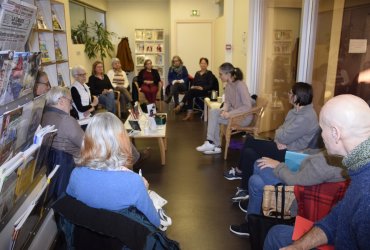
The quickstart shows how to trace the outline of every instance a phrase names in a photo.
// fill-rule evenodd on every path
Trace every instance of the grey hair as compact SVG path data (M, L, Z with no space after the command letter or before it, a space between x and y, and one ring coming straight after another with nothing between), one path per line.
M54 86L47 92L46 97L46 105L49 106L53 106L58 104L58 102L61 97L68 97L66 96L70 95L70 91L68 88L59 86Z
M71 71L73 77L76 78L77 75L80 74L80 70L81 72L82 70L86 72L86 69L81 65L77 65L73 67Z
M111 64L113 68L113 64L117 62L120 62L121 63L119 58L112 58Z
M114 114L107 112L103 112L93 116L85 132L85 136L81 148L81 153L80 158L76 161L78 165L87 166L91 168L102 170L119 170L128 164L131 158L131 149L130 142L123 124ZM125 135L127 140L128 141L122 141L121 135Z

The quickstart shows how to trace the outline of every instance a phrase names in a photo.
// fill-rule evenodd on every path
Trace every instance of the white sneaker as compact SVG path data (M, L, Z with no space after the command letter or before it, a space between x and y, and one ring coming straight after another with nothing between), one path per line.
M203 153L208 155L213 154L220 154L222 151L221 147L216 147L216 146L212 149L214 150L208 150L203 152Z
M215 148L215 145L210 143L209 141L205 141L204 144L196 148L196 150L200 152L211 151Z

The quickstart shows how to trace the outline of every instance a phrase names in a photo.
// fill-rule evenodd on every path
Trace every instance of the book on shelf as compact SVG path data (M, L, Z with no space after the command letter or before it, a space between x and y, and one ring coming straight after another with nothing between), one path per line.
M11 89L8 85L10 76L12 69L12 65L14 53L14 51L1 51L0 54L0 102L0 106L4 105L12 101L12 98Z
M162 65L163 63L163 56L161 55L155 55L155 65Z
M64 82L62 74L58 72L57 77L58 86L60 86L64 87L65 86L65 82Z
M63 60L63 54L59 44L59 41L55 39L54 41L55 55L57 61L59 61Z
M23 72L24 73L22 79L22 87L20 95L21 96L31 93L32 93L33 89L36 79L37 74L41 64L41 53L39 52L27 52L27 61L24 67Z
M51 60L51 59L49 55L49 52L48 52L46 44L44 40L39 40L39 49L41 53L41 62L43 63L52 61Z
M2 118L1 127L0 150L0 165L1 165L12 157L15 153L15 149L17 138L17 128L21 120L22 110L23 112L23 107L19 107L15 109L10 111L3 114Z
M156 40L163 40L164 38L163 30L160 30L156 32Z
M36 19L37 30L38 29L42 30L46 30L48 29L46 24L45 24L43 16L40 14L39 13Z
M53 30L63 30L59 20L58 19L57 15L55 14L54 10L50 11L52 12L52 22Z
M35 158L37 153L36 150L33 154L26 158L24 162L17 170L17 180L15 190L15 195L17 198L22 196L28 189L31 185L33 181L35 168L36 159Z

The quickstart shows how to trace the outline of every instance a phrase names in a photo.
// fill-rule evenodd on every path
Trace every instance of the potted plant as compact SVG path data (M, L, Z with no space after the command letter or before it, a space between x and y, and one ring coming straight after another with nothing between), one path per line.
M114 47L111 41L112 37L115 36L115 32L110 32L106 30L102 23L95 21L95 22L90 28L89 26L89 31L86 38L85 45L85 52L89 58L89 59L96 58L99 56L101 61L102 61L108 56L112 57L111 56L111 52L113 52L114 48ZM88 35L93 33L93 36Z

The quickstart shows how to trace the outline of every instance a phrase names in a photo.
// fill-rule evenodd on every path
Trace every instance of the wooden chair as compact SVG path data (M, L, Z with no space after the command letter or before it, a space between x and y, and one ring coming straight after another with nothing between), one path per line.
M156 106L159 111L163 110L162 109L162 108L163 84L161 81L158 87L158 91L156 97ZM134 83L136 88L138 92L138 101L140 104L144 103L148 103L148 102L143 92L139 91L139 86L138 82L134 80L133 83Z
M120 97L120 93L121 95L120 91L116 90L114 92L115 101L116 109L116 114L118 118L121 118L121 112Z
M249 112L241 113L230 117L228 125L221 125L220 133L221 140L225 136L226 141L225 146L224 159L227 159L228 150L230 143L230 139L231 135L243 132L250 133L257 137L259 130L259 126L261 118L268 103L267 99L258 98L257 106L252 108ZM239 125L249 116L253 116L252 122L247 126L243 126Z

